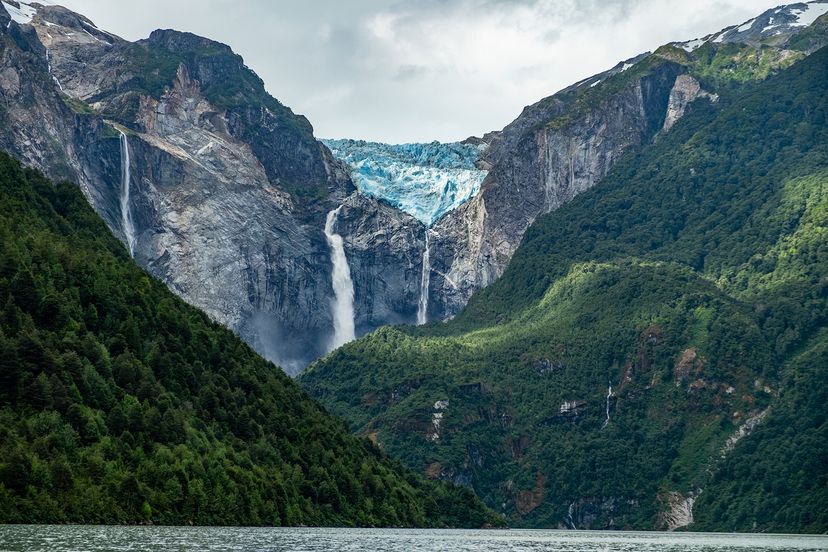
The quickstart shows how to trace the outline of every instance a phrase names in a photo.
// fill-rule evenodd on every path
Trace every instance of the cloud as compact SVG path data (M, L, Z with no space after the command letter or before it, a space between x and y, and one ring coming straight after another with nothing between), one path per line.
M568 85L667 42L695 38L744 21L779 2L775 0L517 0L420 0L416 2L392 0L319 0L312 2L297 0L148 0L126 3L103 0L63 0L67 6L88 16L101 26L132 40L145 36L157 26L187 30L230 44L262 78L273 95L310 119L319 136L362 138L394 142L460 139L503 127L526 106Z

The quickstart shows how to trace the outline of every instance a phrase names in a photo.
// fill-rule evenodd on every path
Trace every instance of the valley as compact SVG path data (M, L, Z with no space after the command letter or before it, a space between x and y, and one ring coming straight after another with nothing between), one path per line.
M702 37L664 44L530 104L506 127L457 142L387 144L346 137L318 139L310 121L268 93L263 80L227 45L185 31L158 29L139 41L124 40L61 5L3 0L0 7L0 252L0 419L0 520L5 522L462 527L817 533L828 529L826 388L828 117L828 3L822 0L780 6Z

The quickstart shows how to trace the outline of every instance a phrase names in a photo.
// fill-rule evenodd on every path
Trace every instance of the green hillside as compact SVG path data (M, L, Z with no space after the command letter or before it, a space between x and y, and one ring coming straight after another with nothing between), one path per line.
M54 185L0 153L0 523L126 523L149 522L169 524L476 526L499 522L468 490L427 481L392 461L368 441L351 436L343 425L328 415L275 366L259 357L235 336L183 302L136 266L73 184Z
M624 158L598 186L533 224L503 277L476 296L454 321L418 328L387 328L354 342L312 366L300 379L303 385L357 432L370 435L416 471L470 485L491 506L504 511L516 525L653 529L686 524L677 505L694 503L695 530L828 531L825 398L828 297L828 52L825 48L767 80L727 91L719 102L696 101L688 114L655 144Z

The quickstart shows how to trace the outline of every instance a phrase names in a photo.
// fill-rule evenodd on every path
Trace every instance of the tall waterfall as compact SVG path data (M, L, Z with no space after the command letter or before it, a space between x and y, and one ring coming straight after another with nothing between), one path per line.
M430 263L430 231L426 228L425 235L425 248L423 256L421 280L417 317L417 324L422 325L427 323L428 297L430 282L430 274L431 270Z
M333 291L334 289L333 314L334 333L331 343L331 350L355 339L354 306L354 288L341 236L332 231L340 211L341 206L328 213L324 231L331 254Z
M130 166L130 153L127 136L123 131L117 129L120 134L121 160L121 173L122 181L120 199L120 204L122 220L122 230L124 234L130 256L134 256L135 238L135 231L130 206L130 185L131 181Z

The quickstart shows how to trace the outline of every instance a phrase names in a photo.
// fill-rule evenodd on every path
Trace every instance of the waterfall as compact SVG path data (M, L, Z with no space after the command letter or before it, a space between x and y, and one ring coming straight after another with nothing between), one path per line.
M606 427L610 420L610 400L613 396L613 392L611 382L609 382L608 387L608 392L606 398L606 418L602 426L602 429Z
M127 136L123 131L117 129L120 134L121 160L121 173L122 181L120 199L120 204L122 220L122 228L130 256L134 258L135 236L135 231L130 206L130 185L131 181L130 168L130 154Z
M47 47L46 52L46 58L48 73L52 78L59 88L62 93L64 90L61 83L57 77L53 75L52 70L50 56L50 51Z
M575 502L574 502L569 505L568 510L566 521L567 521L570 528L577 531L577 527L574 521L573 517Z
M431 270L430 263L430 231L426 228L425 235L425 248L423 256L420 292L417 316L417 324L422 325L427 323L428 297L430 282L430 274Z
M331 254L333 291L334 289L333 316L334 334L331 343L331 350L355 339L354 306L354 289L341 235L333 233L333 228L340 211L341 206L328 213L324 231Z

